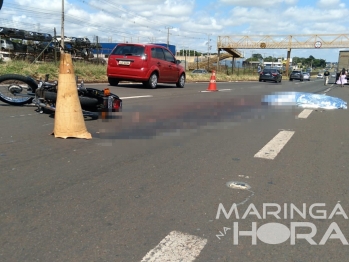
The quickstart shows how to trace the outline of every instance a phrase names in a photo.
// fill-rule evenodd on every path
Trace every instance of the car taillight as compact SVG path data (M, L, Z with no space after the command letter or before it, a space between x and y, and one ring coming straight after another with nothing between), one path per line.
M113 110L120 110L122 106L122 103L120 99L114 99L113 104Z
M273 76L277 76L277 73L272 73Z

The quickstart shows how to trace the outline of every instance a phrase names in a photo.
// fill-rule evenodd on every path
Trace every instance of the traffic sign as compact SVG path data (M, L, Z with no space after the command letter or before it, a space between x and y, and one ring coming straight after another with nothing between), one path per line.
M322 45L323 44L319 41L315 42L315 46L314 44L315 48L320 48Z

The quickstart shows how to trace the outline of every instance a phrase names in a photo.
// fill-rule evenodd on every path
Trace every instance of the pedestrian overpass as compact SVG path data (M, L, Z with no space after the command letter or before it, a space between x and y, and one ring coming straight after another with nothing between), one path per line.
M290 57L291 57L291 49L318 49L341 48L349 48L349 34L302 34L298 35L240 35L218 36L217 43L218 56L217 57L217 66L219 66L219 62L221 59L221 51L225 51L224 55L226 60L226 56L231 57L234 59L243 57L242 52L238 49L259 49L263 50L268 49L286 49L287 51L286 73L288 74Z

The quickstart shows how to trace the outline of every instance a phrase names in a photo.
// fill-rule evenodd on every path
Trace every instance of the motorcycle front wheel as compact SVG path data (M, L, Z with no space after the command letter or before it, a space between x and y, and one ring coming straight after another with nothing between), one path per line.
M35 90L37 89L37 83L32 78L20 75L14 74L7 74L0 76L0 101L13 105L22 105L26 104L31 103L34 97Z

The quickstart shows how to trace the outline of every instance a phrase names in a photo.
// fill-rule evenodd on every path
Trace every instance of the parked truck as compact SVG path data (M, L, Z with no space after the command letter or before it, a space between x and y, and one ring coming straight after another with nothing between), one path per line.
M338 71L342 70L344 67L347 71L349 68L349 50L344 50L346 51L339 51L338 65L337 70Z
M349 68L349 50L345 50L343 51L339 51L339 55L337 67L336 81L338 80L340 72L343 68L348 72ZM347 78L348 80L348 75Z

